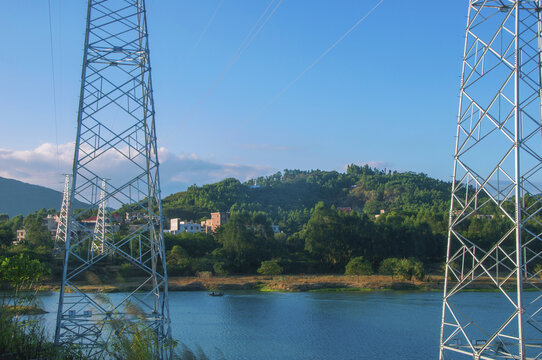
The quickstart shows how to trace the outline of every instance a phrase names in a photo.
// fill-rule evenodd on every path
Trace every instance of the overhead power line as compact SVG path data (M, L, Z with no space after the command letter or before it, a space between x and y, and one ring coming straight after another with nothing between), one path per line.
M52 81L53 110L55 137L56 149L57 171L60 172L60 155L59 151L58 130L57 107L56 90L55 67L54 57L53 34L52 23L51 4L51 0L48 0L48 14L49 28L50 50L51 63Z
M185 60L185 64L192 57L194 52L198 47L214 20L218 12L224 1L225 0L220 0L208 21L204 27L194 45L187 56Z
M254 120L265 110L276 101L289 89L298 81L309 71L315 66L330 52L341 42L365 20L372 13L382 4L384 0L381 0L364 15L351 27L343 34L329 47L322 53L309 65L294 79L289 83L280 91L269 101L256 112L247 122L247 124Z
M265 18L264 17L275 0L272 0L251 30L237 51L227 64L222 70L218 77L214 81L200 100L196 106L186 119L187 122L196 114L203 103L227 74L244 53L278 8L283 0L279 0L277 4Z
M201 106L231 69L240 58L274 14L281 4L283 0L275 1L277 0L271 0L264 11L250 30L234 55L230 59L227 64L209 87L205 93L200 99L194 108L183 122L179 128L183 126L195 116ZM273 8L274 2L276 4Z

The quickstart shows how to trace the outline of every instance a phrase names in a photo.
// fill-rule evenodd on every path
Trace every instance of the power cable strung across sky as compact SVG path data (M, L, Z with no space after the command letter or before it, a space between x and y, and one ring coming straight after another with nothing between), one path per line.
M219 10L222 5L224 1L225 0L220 0L208 21L201 32L189 53L188 54L185 59L184 62L185 63L193 56L194 52L198 47L217 15Z
M283 0L271 0L261 15L251 29L237 50L217 77L208 88L196 105L179 127L178 130L180 129L195 116L204 102L209 97L219 84L241 57L267 23L275 13L281 4Z
M50 51L51 64L52 86L53 107L54 127L55 135L56 153L57 171L60 171L60 155L59 148L58 131L57 100L56 87L55 64L54 57L53 34L52 23L51 4L51 0L48 0L48 15L49 29Z
M294 79L289 83L270 100L257 111L246 123L247 124L251 122L257 118L260 114L276 101L289 89L298 81L309 71L315 66L329 53L352 32L374 11L382 4L384 0L381 0L373 7L363 16L350 28L342 35L329 47L317 58L309 65Z

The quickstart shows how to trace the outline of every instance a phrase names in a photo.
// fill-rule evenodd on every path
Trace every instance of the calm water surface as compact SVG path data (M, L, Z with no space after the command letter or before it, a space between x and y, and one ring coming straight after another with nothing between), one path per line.
M209 297L206 292L170 292L170 306L173 338L195 350L199 345L211 359L226 359L230 360L247 359L312 359L317 360L340 359L388 359L415 360L438 359L442 293L438 292L404 292L282 293L247 291L231 291L220 297ZM510 315L510 303L497 293L477 292L467 292L455 296L455 304L464 311L475 316L477 323L495 329ZM41 296L43 306L49 313L44 316L46 326L52 335L55 325L58 293L49 293ZM540 293L528 292L523 295L526 304L535 299ZM123 294L109 294L113 302ZM525 335L528 339L531 334L527 326Z
M170 307L173 337L193 349L199 346L212 358L245 359L437 359L438 350L442 294L438 292L357 292L335 293L284 293L231 291L220 297L209 297L206 292L170 292ZM50 293L42 296L43 305L49 313L44 316L47 328L52 332L55 324L58 293ZM111 293L111 298L120 295Z

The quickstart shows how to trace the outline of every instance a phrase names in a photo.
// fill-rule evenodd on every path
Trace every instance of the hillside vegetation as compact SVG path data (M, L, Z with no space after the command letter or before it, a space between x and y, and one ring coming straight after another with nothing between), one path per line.
M387 258L418 258L429 264L441 263L445 254L445 244L451 184L431 178L424 174L394 172L350 165L345 173L315 170L307 171L289 170L243 183L235 179L227 179L217 183L201 186L192 186L185 191L163 198L164 215L169 218L177 217L189 220L200 220L215 211L230 211L232 215L230 222L220 227L214 237L196 241L202 247L194 246L194 239L205 235L182 234L175 236L167 235L168 261L173 272L186 275L205 270L219 274L236 273L254 273L260 264L269 267L268 261L275 260L282 272L294 273L344 272L349 260L362 256L376 270L380 262ZM270 224L280 225L281 234L272 234Z
M438 273L445 258L451 184L431 178L424 174L394 172L350 165L345 173L315 170L307 171L289 170L243 183L235 179L226 179L218 183L192 187L163 199L164 217L198 221L217 211L230 211L231 217L227 224L218 227L214 234L196 233L165 234L166 260L169 274L190 276L206 272L221 276L239 274L321 274L325 273L366 275L374 272L411 278L423 278L425 270ZM48 212L42 210L25 218L0 215L0 256L10 256L24 251L49 265L54 277L59 273L60 259L52 257L50 236L41 224L41 220ZM510 225L506 218L499 216L473 216L461 221L462 233L487 248L505 234ZM111 258L108 270L104 270L104 284L115 278L135 276L137 268L120 258ZM24 226L28 232L24 243L12 244L16 231ZM119 238L127 234L128 226L122 225L115 236ZM121 214L132 209L130 205L116 211ZM271 225L279 225L280 233L274 233ZM524 201L535 202L539 199L526 197Z
M164 215L169 218L176 217L195 220L208 216L211 211L263 211L287 233L299 231L310 215L310 211L320 200L327 206L352 208L356 212L372 215L379 214L381 209L387 212L407 212L412 215L424 211L435 213L446 213L449 209L451 183L433 179L424 174L419 174L408 172L402 173L350 165L345 173L315 170L308 171L286 170L267 177L256 178L257 188L250 187L252 180L243 184L236 179L230 178L217 183L201 186L191 186L185 191L171 195L163 199Z

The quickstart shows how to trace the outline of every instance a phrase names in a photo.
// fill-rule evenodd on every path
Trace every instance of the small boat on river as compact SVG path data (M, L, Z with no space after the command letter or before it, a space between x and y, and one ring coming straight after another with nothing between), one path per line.
M210 296L222 296L225 294L221 291L217 292L213 291L207 294Z

